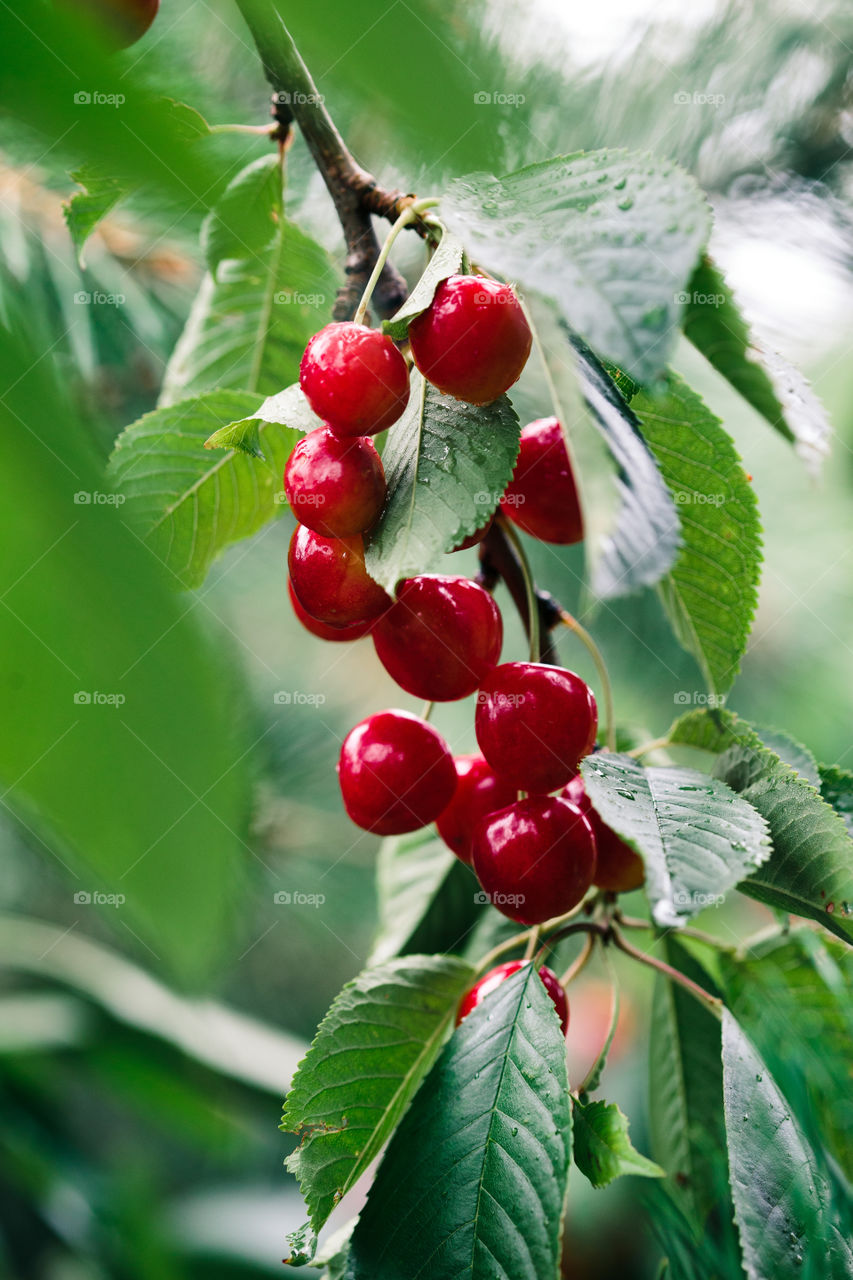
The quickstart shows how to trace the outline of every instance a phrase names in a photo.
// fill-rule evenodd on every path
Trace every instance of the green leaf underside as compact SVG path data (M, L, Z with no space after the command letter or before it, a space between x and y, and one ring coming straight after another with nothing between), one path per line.
M731 439L699 397L676 375L669 375L664 392L653 396L640 392L631 403L641 421L643 433L655 456L679 510L683 543L671 571L658 586L662 601L679 642L696 658L711 693L724 694L734 681L747 643L756 603L761 560L761 538L756 499Z
M801 374L775 353L763 351L755 341L723 274L713 261L706 256L699 262L687 290L688 298L683 320L684 334L719 373L784 437L797 445L797 450L810 465L816 466L827 453L830 428L825 412Z
M457 231L474 259L557 302L568 324L594 348L643 382L653 382L664 370L676 338L680 317L678 295L687 285L710 229L709 210L694 180L672 163L622 151L597 151L559 157L527 167L499 179L487 174L470 174L453 182L441 204L448 223Z
M812 1151L766 1067L730 1012L723 1010L722 1051L726 1129L732 1196L748 1280L786 1280L805 1275L839 1280L853 1276L853 1252L838 1223L829 1182L820 1171ZM818 1248L821 1254L816 1268L817 1259L806 1257Z
M331 309L337 284L326 252L284 216L280 171L275 155L252 163L235 178L206 220L203 238L209 265L183 332L167 367L160 403L165 406L212 388L241 388L272 395L297 380L300 360L309 337L321 327Z
M463 261L464 249L461 240L445 231L437 248L430 259L425 270L407 299L393 317L383 323L383 331L396 341L406 340L409 326L414 319L430 306L437 288L447 278L459 272Z
M578 1101L573 1102L573 1151L575 1163L595 1188L605 1187L619 1176L629 1174L646 1177L663 1177L666 1173L659 1166L637 1152L628 1137L629 1121L617 1105L598 1100L584 1104Z
M616 465L616 486L619 494L620 508L616 521L599 550L591 583L594 594L603 599L624 595L660 581L672 569L681 541L679 517L656 460L642 434L639 421L593 352L570 331L567 335L574 350L581 391L595 425L605 442Z
M152 411L120 434L107 469L114 487L127 499L119 514L135 527L183 587L200 586L213 560L234 541L248 536L285 509L281 501L281 476L284 464L301 432L272 423L262 431L266 463L240 452L212 453L203 446L215 427L245 419L257 412L260 396L244 392L218 391Z
M553 1007L532 965L511 976L463 1021L427 1078L389 1146L352 1237L347 1280L405 1277L409 1280L450 1280L457 1277L539 1280L556 1275L559 1258L561 1223L570 1156L571 1123L564 1039Z
M385 839L380 847L377 865L377 881L379 897L379 927L370 960L373 965L397 955L434 952L450 953L463 951L473 927L485 910L474 873L428 828L409 835Z
M287 1158L287 1167L300 1182L314 1232L318 1231L342 1196L362 1174L388 1138L436 1056L461 994L472 982L474 969L460 960L448 957L413 956L366 969L340 992L321 1024L311 1048L299 1067L286 1102L281 1128L301 1134L301 1145Z
M401 419L391 428L383 456L389 496L381 519L371 535L365 559L369 574L391 593L404 577L440 570L445 554L486 524L511 478L519 447L520 423L507 396L480 408L441 394L413 369L409 403Z
M286 460L282 447L282 432L276 429L283 427L290 431L284 445L289 445L293 433L306 434L322 426L322 420L314 414L298 383L267 398L255 413L246 418L232 422L214 432L205 442L206 449L233 449L264 461L266 457L261 446L263 441L268 441L273 463L279 471Z
M762 816L718 780L695 770L682 768L646 768L629 756L600 752L583 761L582 772L589 797L602 818L640 853L646 865L646 890L656 922L662 926L675 926L710 905L715 905L754 868L770 855L767 826Z

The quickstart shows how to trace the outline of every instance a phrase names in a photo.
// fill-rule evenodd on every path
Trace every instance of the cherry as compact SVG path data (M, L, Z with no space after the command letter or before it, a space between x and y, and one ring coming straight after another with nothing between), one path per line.
M597 727L597 709L592 691L580 677L564 669L542 664L515 662L503 664L493 669L482 682L477 701L475 729L479 747L492 768L520 789L533 792L548 792L563 786L576 771L580 759L591 751L595 743Z
M473 830L483 817L514 802L517 798L516 789L495 774L482 756L472 754L455 757L457 779L456 790L449 804L439 816L436 823L439 834L452 851L463 861L470 864L471 860Z
M340 437L325 427L314 430L300 440L289 457L284 474L284 485L288 502L300 522L315 531L329 536L342 537L364 532L374 524L382 510L387 490L382 462L371 440L366 437Z
M497 966L484 975L462 998L459 1005L456 1020L456 1026L492 992L506 979L526 966L530 961L514 960ZM566 994L556 974L546 966L542 966L538 972L544 986L554 1005L560 1020L563 1036L567 1034L569 1022L569 1008Z
M347 436L373 435L387 428L399 418L407 403L409 392L408 370L404 358L389 337L376 330L349 322L328 324L310 339L303 355L300 367L300 385L313 410L337 434Z
M413 321L408 330L413 360L426 378L443 392L475 405L487 404L495 400L517 381L529 356L532 339L530 329L516 295L510 286L490 279L472 276L452 276L439 286L430 307Z
M441 735L425 721L404 711L390 710L369 716L350 731L343 744L338 765L339 781L346 811L355 823L366 830L382 835L400 834L415 830L433 821L450 801L457 783L452 755Z
M467 577L422 574L399 584L396 600L374 629L373 636L377 654L388 672L406 692L430 701L452 701L472 694L499 660L502 641L502 620L497 606L488 592Z
M480 882L495 907L505 915L523 924L534 925L569 911L581 901L593 881L596 861L595 839L591 825L580 809L563 798L538 796L520 801L482 819L473 835L473 866Z
M627 892L639 888L645 880L644 860L611 828L606 824L593 806L586 792L583 779L579 773L575 778L571 779L561 794L582 811L592 827L595 836L597 851L597 863L594 883L597 887L614 893Z
M301 624L313 635L323 640L337 642L354 641L368 634L372 628L373 622L356 623L340 627L331 626L313 617L304 608L293 590L292 584L288 579L288 593L293 610Z
M485 523L478 529L467 537L455 547L451 549L451 553L464 550L469 549L478 544L483 540L491 528L496 514L493 512Z
M522 429L519 453L513 477L501 501L501 509L517 526L530 535L545 542L566 545L581 541L583 537L583 521L570 459L567 451L560 424L555 417L533 421Z
M126 48L141 38L152 24L158 12L160 0L85 0L85 6L92 18L103 27L102 33L113 48Z
M363 542L360 535L343 538L329 538L298 524L290 541L288 561L292 589L302 606L312 617L330 626L345 626L374 622L392 603L382 587L369 577L365 568Z

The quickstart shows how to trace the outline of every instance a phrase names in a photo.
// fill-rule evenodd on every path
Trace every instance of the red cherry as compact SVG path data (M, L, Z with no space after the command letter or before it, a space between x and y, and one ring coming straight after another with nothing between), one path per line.
M414 362L426 378L443 392L475 405L487 404L495 400L517 381L529 356L532 339L530 329L517 297L510 286L486 278L470 276L452 276L439 286L430 307L413 321L408 331Z
M300 364L300 385L313 410L337 434L347 436L373 435L387 428L399 418L407 403L409 392L408 370L404 358L389 337L376 330L349 322L328 324L310 339Z
M314 430L300 440L289 457L284 474L284 483L287 499L298 521L315 531L333 537L344 537L364 532L374 524L382 510L387 490L382 462L371 440L366 437L340 437L325 427Z
M605 823L593 806L586 792L583 778L578 774L564 788L562 794L582 811L589 821L595 835L597 852L597 863L594 883L597 887L614 893L627 892L639 888L645 880L645 869L643 859L611 828Z
M288 580L288 592L291 604L298 619L305 629L315 636L326 641L341 642L354 641L370 633L373 622L357 623L341 627L330 626L313 617L304 608L293 590L292 583Z
M446 806L453 794L457 780L452 757L444 740L433 727L423 720L403 711L392 710L374 714L355 726L344 740L338 765L339 780L345 808L353 822L366 830L382 835L400 834L418 829L433 821Z
M86 0L84 5L93 20L102 26L102 34L109 44L115 48L126 48L141 38L152 24L158 12L160 0Z
M313 617L330 626L345 626L374 622L392 603L382 587L369 577L365 568L363 542L360 535L344 538L328 538L298 524L289 543L288 565L293 590L305 610Z
M438 818L436 823L439 834L452 851L463 861L470 864L473 831L483 817L514 802L517 798L516 789L495 774L481 755L463 755L455 758L457 784L453 798Z
M493 512L487 521L477 530L462 541L456 547L452 548L451 553L464 550L469 549L478 544L483 540L491 528L496 514Z
M465 1017L505 980L531 962L519 960L515 960L497 966L484 975L462 998L457 1012L456 1025L460 1024ZM555 1007L560 1020L563 1036L567 1034L569 1023L569 1008L566 994L555 973L545 965L539 969L539 976Z
M536 538L549 543L567 545L581 541L583 537L583 522L572 468L560 425L555 417L533 421L522 429L519 453L513 477L501 501L501 509L519 528Z
M477 741L483 754L493 769L520 789L533 792L548 792L563 786L576 771L580 759L591 751L595 743L597 727L597 709L592 691L580 677L565 669L541 664L516 662L503 664L493 669L482 683L478 696L475 723Z
M397 599L374 629L374 642L378 656L388 672L407 693L430 701L451 701L471 695L499 660L502 641L502 620L497 606L488 592L467 577L423 575L402 581L398 589Z
M473 866L480 882L495 907L505 915L523 924L534 925L569 911L581 901L593 881L596 859L595 839L590 823L577 807L558 797L534 797L515 803L481 820L473 834Z

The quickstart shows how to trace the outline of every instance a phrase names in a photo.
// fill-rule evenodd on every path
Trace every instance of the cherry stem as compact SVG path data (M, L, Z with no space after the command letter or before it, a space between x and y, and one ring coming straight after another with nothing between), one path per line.
M393 224L381 248L353 318L354 323L363 323L374 290L382 275L391 249L400 232L418 218L419 214L427 209L437 206L439 200L431 198L424 198L408 205Z
M719 950L734 953L736 948L709 934L689 926L679 926L674 932L676 936L688 937ZM652 922L638 918L623 917L618 911L613 917L620 928L637 929L652 931L655 927Z
M628 755L633 758L639 758L648 753L654 750L666 748L670 745L669 737L665 736L653 740L639 747L633 749L626 753ZM684 744L688 746L694 744Z
M536 663L540 662L540 624L539 607L534 580L528 559L521 540L515 530L504 516L498 514L496 520L515 553L520 565L523 578L529 623L529 643L530 661Z
M530 938L535 932L535 927L513 936L489 951L479 961L476 968L478 974L492 966L493 962L505 953L528 943Z
M562 622L567 628L575 633L585 646L590 654L596 667L601 685L605 716L605 740L608 752L616 751L616 735L612 686L607 667L600 649L588 631L568 611L562 610L560 617Z
M561 986L566 987L577 978L592 957L595 947L595 935L587 934L581 951L559 979Z
M261 125L237 124L223 124L210 126L208 131L212 134L239 134L261 136L274 136L280 132L280 125L276 123Z
M541 930L541 926L536 926L531 930L523 958L526 961L532 960L535 954L539 940Z
M667 964L636 948L623 937L616 925L611 922L609 936L615 946L625 954L660 973L682 987L695 997L712 1015L719 1019L723 1009L723 1002L718 998L713 996L703 988L678 970Z

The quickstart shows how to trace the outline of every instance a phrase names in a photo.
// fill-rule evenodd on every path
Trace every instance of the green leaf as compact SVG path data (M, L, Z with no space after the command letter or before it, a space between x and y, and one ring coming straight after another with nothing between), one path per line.
M611 1005L608 1031L603 1045L595 1061L584 1079L578 1094L580 1101L586 1102L589 1095L598 1089L619 1023L620 1009L620 992L617 977L608 952L604 950L603 955L608 972L611 989Z
M266 399L257 411L246 418L230 423L214 432L205 442L205 449L234 449L264 461L266 457L261 448L261 438L270 440L274 463L280 467L286 459L280 448L282 433L275 428L282 427L305 434L323 425L322 421L313 412L298 383Z
M297 380L299 363L308 338L323 325L333 303L336 285L327 252L285 218L280 170L275 156L248 165L231 183L206 220L203 236L205 251L211 268L204 278L187 323L166 370L160 405L167 405L214 388L245 389L271 395Z
M754 727L734 713L719 707L700 708L686 713L674 722L667 734L668 741L673 745L683 745L718 754L737 744L750 748L761 749L762 743Z
M853 837L853 773L834 766L819 765L820 789L823 799L835 809L843 819L849 834Z
M723 1010L722 1051L726 1131L732 1193L746 1272L750 1280L786 1280L807 1275L849 1280L853 1273L853 1254L849 1242L849 1227L841 1229L830 1182L824 1176L788 1105L753 1046L728 1010ZM819 1243L820 1263L816 1268L807 1260Z
M281 1128L300 1134L301 1142L285 1163L298 1180L309 1210L312 1229L316 1234L343 1195L367 1168L390 1135L435 1058L462 993L473 982L474 970L461 960L445 957L411 956L365 970L343 988L326 1015L304 1060L300 1065L288 1095Z
M591 413L592 421L605 441L616 466L616 484L620 499L620 508L615 524L603 540L592 581L593 593L604 599L627 594L641 587L658 583L673 567L681 539L679 517L656 460L641 432L640 422L591 350L575 336L568 334L574 350L582 394Z
M408 835L386 839L381 843L377 866L377 879L379 898L379 927L371 957L371 964L396 956L420 952L461 952L474 925L483 913L485 904L474 874L429 828Z
M816 920L848 942L853 940L853 844L842 817L822 799L817 790L763 744L756 747L740 744L728 748L716 761L715 773L766 818L773 846L773 855L739 886L741 891L772 906Z
M347 1279L359 1280L430 1275L431 1280L509 1276L514 1280L538 1280L556 1275L560 1252L561 1222L570 1158L571 1124L564 1040L554 1008L533 966L527 965L500 985L461 1024L430 1073L388 1147L352 1237Z
M683 328L686 336L711 364L757 411L789 441L796 443L798 452L813 469L826 456L831 429L826 414L803 376L775 353L763 351L751 336L749 328L720 269L706 255L699 263L688 286Z
M195 587L203 581L213 560L230 544L253 533L284 510L281 475L288 455L300 437L298 430L270 422L262 432L268 463L235 451L214 455L204 449L212 428L225 422L232 423L256 416L259 396L244 392L219 391L152 411L120 434L107 469L113 484L126 501L121 513L134 525L182 586ZM303 422L297 411L293 420Z
M659 588L663 603L679 642L696 658L711 693L724 694L733 682L745 651L756 603L761 559L761 539L756 500L732 441L698 396L680 379L670 374L662 394L638 394L631 403L642 423L643 433L654 454L679 510L683 544L674 566Z
M430 306L437 288L444 280L460 271L464 256L464 247L458 238L445 231L423 274L418 281L407 299L393 317L383 323L383 331L396 341L403 341L407 338L409 326L414 319Z
M814 754L785 732L777 729L755 726L755 732L764 745L799 774L807 782L819 790L821 783L819 770Z
M652 382L663 373L674 345L680 317L678 295L685 289L709 232L709 211L701 191L690 176L669 162L621 151L597 151L559 157L524 168L499 179L487 174L470 174L453 182L441 203L448 223L457 231L474 259L558 303L566 322L591 345L641 382Z
M737 798L727 786L703 773L687 768L646 768L627 755L599 752L583 761L582 772L588 795L600 816L640 853L646 865L646 890L657 924L673 927L709 905L716 905L746 874L770 856L767 824L749 803Z
M573 1148L574 1162L595 1188L605 1187L618 1177L627 1174L648 1177L665 1177L665 1171L635 1150L628 1136L629 1121L618 1105L599 1100L585 1104L573 1099Z
M486 524L511 478L519 446L520 426L516 413L505 396L487 406L479 407L460 402L437 391L413 370L411 396L403 416L392 428L382 457L388 485L388 500L380 521L372 533L366 556L367 570L390 593L404 576L440 569L444 554Z

